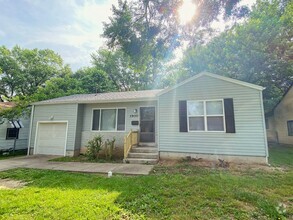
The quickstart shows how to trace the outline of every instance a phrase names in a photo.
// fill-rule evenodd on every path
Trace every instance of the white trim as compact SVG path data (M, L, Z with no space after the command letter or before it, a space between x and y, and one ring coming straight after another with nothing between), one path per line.
M36 154L37 144L37 140L38 134L39 124L53 124L60 123L58 124L66 123L66 130L65 141L64 152L63 156L66 156L66 150L68 135L68 121L66 120L62 121L37 121L36 131L34 145L34 155Z
M225 118L224 99L209 99L205 100L187 100L186 106L187 124L188 132L208 132L224 133L226 132L225 119ZM214 131L208 130L207 121L207 117L214 117L212 116L219 117L223 117L223 126L224 130L218 131ZM222 108L223 112L222 114L208 115L207 116L206 103L208 102L212 102L215 101L221 101L222 103ZM204 114L202 115L188 115L188 103L192 103L190 102L203 102ZM204 119L204 130L190 130L189 127L189 118L192 117L203 117Z
M125 107L110 107L108 108L92 108L91 124L90 131L93 132L99 132L103 133L108 132L125 132L126 130L126 122L127 108ZM115 130L101 130L101 114L102 110L105 110L103 109L116 110L116 117ZM124 130L117 130L118 116L118 110L121 109L125 109L125 126ZM100 110L99 121L99 130L92 130L93 126L93 118L94 110Z
M264 136L265 149L266 157L266 161L268 164L268 159L269 155L268 146L267 135L265 121L265 116L264 111L263 100L262 91L260 91L259 95L260 93L261 111L263 124Z
M118 123L118 113L119 109L116 109L116 113L115 117L116 115L115 122L115 129L117 132L118 125L117 127ZM126 121L124 121L124 126L125 124L124 129L125 131L126 127ZM126 109L125 111L125 120L126 118Z
M260 86L249 83L234 79L207 72L202 72L180 83L175 85L175 86L168 88L165 89L157 94L157 96L160 96L183 85L203 76L207 76L225 81L240 85L258 90L264 90L265 88Z
M29 137L28 142L28 146L27 155L30 155L30 147L31 143L32 129L33 123L34 109L34 107L36 106L32 105L31 113L30 122Z
M149 105L147 106L139 106L139 140L140 138L140 134L141 122L141 118L140 109L143 108L151 107L155 108L155 125L154 140L155 138L154 143L157 143L156 140L157 122L156 124L157 116L156 109L157 111L157 109L155 105ZM151 142L145 142L148 143L153 143Z

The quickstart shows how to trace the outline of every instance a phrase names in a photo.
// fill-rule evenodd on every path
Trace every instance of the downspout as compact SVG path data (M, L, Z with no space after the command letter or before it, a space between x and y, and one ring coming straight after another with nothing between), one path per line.
M34 105L32 105L31 114L30 126L29 135L28 145L27 156L31 155L30 154L30 148L31 142L32 128L33 123L34 109Z
M157 115L156 117L157 121L157 134L158 132L157 141L157 145L159 158L160 160L160 120L159 116L160 112L159 105L159 97L157 97L157 109L156 107Z
M265 116L264 111L263 100L262 91L260 91L261 108L261 110L263 123L264 137L265 144L266 158L266 162L268 165L268 159L269 155L268 148L267 136L265 122Z

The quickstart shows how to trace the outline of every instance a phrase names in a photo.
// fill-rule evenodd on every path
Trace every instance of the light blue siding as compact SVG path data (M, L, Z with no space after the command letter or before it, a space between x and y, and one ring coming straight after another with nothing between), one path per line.
M148 101L144 102L130 102L126 103L122 102L118 103L91 104L84 104L83 120L82 133L81 143L81 147L84 147L88 141L96 135L102 135L104 139L112 139L114 136L116 140L116 143L115 141L117 147L123 147L124 136L132 129L133 130L139 130L139 126L131 125L131 121L139 121L139 109L140 107L151 106L157 106L156 101ZM92 111L96 108L126 108L126 127L125 131L110 132L102 131L101 132L97 131L93 131L91 130L92 126ZM137 113L133 113L136 108L138 111ZM133 116L137 116L138 117L133 117Z
M207 76L202 76L183 85L160 96L158 102L159 116L159 151L166 152L177 152L207 154L216 154L250 156L266 156L266 144L262 111L261 95L261 91L251 88ZM235 123L236 133L214 132L179 132L179 100L200 100L223 99L225 98L233 98L234 104Z
M23 118L21 120L24 126L24 128L21 128L19 131L19 136L16 142L16 149L24 149L28 147L29 126L30 119L27 117ZM7 128L9 128L11 127L9 122L7 121L4 122L4 123L0 125L0 150L2 149L6 149L13 148L14 142L14 140L6 140L6 136Z
M30 147L33 148L35 144L35 139L37 123L39 122L52 121L50 122L59 121L67 121L68 123L67 139L66 146L66 150L69 151L73 151L75 148L76 133L77 119L78 104L58 104L56 105L36 105L34 109L33 121L32 126L32 131L31 136Z

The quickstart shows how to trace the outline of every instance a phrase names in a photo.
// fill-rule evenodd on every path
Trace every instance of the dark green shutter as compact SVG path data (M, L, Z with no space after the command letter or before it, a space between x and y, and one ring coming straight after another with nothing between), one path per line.
M187 104L186 100L181 100L183 101L179 101L179 131L182 132L186 132L188 131L187 126Z
M93 117L92 126L92 130L99 130L100 113L100 110L93 110Z
M117 130L122 131L126 130L125 129L125 111L126 113L125 109L118 109L118 119L117 126Z
M236 133L235 126L234 110L233 99L231 98L226 98L228 99L224 99L225 116L226 132L227 133Z

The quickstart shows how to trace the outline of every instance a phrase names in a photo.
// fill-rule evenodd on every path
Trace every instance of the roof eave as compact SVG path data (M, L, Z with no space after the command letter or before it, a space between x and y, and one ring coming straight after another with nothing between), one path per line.
M110 103L127 102L132 102L149 101L157 101L157 97L154 97L150 98L145 98L123 99L103 100L99 100L81 101L69 101L51 102L37 102L31 104L33 105L48 105L65 104L95 104Z

